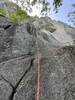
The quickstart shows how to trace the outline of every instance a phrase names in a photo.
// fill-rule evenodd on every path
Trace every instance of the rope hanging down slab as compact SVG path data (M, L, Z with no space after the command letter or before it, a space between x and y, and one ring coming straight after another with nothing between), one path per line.
M40 100L40 61L38 57L38 67L37 65L38 69L38 73L36 74L38 74L37 79L37 91L36 96L36 100Z
M36 34L36 43L37 55L37 85L36 96L36 100L40 100L40 55L38 43L38 31Z

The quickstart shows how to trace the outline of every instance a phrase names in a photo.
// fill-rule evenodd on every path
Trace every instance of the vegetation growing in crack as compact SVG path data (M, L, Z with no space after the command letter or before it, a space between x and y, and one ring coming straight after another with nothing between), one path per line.
M15 13L11 14L10 14L9 18L18 25L19 25L21 21L26 20L29 18L29 17L25 11L20 9L18 9Z
M9 13L7 17L7 12L3 9L0 9L0 15L3 16L10 18L9 19L17 25L18 25L23 21L28 19L29 17L26 12L27 11L21 10L21 8L17 9L17 11L13 13Z

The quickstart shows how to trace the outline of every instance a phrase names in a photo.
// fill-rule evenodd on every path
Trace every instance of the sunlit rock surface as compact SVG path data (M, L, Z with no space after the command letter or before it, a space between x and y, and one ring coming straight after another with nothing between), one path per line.
M54 21L47 17L43 18L31 18L28 20L24 22L23 22L18 26L17 26L8 19L4 17L0 16L0 100L35 100L36 96L37 84L37 71L38 61L37 57L39 52L40 68L40 100L75 100L75 29L61 22L58 22Z

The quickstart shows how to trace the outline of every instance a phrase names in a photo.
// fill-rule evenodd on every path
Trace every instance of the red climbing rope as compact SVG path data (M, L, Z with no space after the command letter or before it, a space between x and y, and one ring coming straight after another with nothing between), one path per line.
M37 83L37 89L36 100L40 100L40 61L38 56L38 64L37 68L38 66L38 70Z
M38 39L38 31L36 34L36 43L37 55L37 85L36 92L36 96L35 100L40 100L40 55L38 54L40 54L39 50Z

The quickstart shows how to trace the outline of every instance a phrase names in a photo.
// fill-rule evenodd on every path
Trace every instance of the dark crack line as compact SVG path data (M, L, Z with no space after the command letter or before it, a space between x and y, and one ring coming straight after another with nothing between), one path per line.
M12 87L13 90L14 88L14 86L6 79L1 75L1 78Z
M15 94L20 83L25 76L30 70L31 69L33 64L34 59L35 58L31 59L30 67L27 69L20 79L17 83L15 87L14 87L12 92L8 100L13 100Z
M4 28L4 30L6 30L15 25L9 25L11 24L7 25L0 25L0 28Z
M4 27L5 30L11 27L11 25L8 25Z
M3 61L0 61L0 65L2 63L5 63L12 60L17 59L18 59L18 60L27 58L28 56L32 58L34 58L34 55L28 54L24 54L16 57L13 56L12 58L10 57L7 59ZM2 58L1 57L1 59L2 59Z

